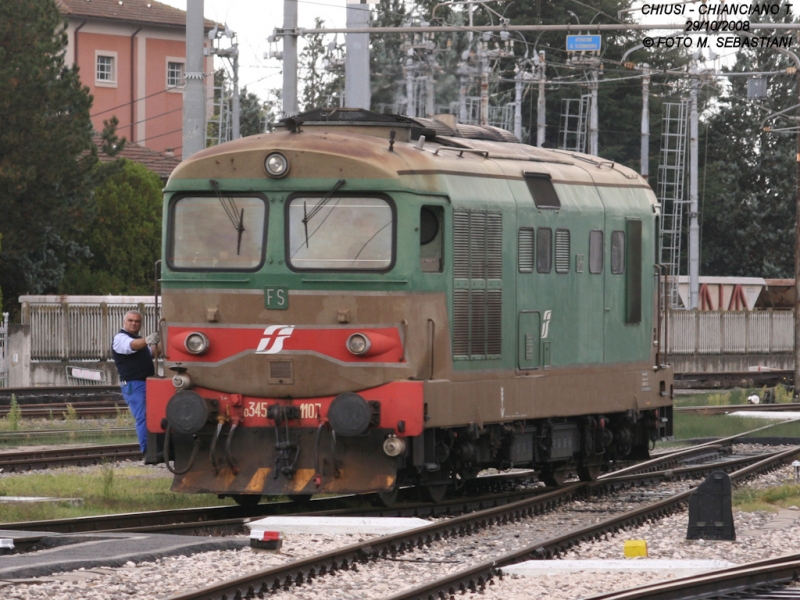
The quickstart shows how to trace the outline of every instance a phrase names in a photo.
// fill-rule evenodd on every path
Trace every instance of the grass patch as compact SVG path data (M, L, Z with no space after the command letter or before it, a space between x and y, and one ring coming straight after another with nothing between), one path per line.
M97 467L86 469L66 468L44 473L27 473L0 478L0 496L41 496L71 498L83 498L83 506L75 507L64 504L41 503L35 504L0 503L0 522L6 523L33 520L53 519L116 513L233 504L231 499L221 500L210 494L180 494L171 492L172 475L164 469L155 470L141 465L108 463Z
M20 419L16 422L7 418L0 419L0 449L5 449L35 445L80 444L116 444L137 442L134 423L129 411L118 411L116 418L110 419L78 419L58 418ZM113 431L117 428L129 428L128 432ZM52 435L47 435L48 431L53 431Z
M733 491L732 499L734 508L745 512L762 511L777 512L778 509L800 506L800 485L794 484L785 484L780 486L762 490L757 490L746 488L740 488Z
M692 415L675 412L674 417L675 422L674 429L676 439L687 439L713 437L726 437L768 425L769 421L757 418L737 417L725 415ZM777 424L773 427L756 433L753 437L800 437L800 422L786 424Z
M747 404L748 397L754 394L758 395L762 402L769 393L774 394L775 403L788 403L794 401L792 394L783 384L779 384L774 388L742 388L723 391L714 391L704 392L688 395L682 395L674 397L674 405L679 407L686 406L720 406L736 404Z

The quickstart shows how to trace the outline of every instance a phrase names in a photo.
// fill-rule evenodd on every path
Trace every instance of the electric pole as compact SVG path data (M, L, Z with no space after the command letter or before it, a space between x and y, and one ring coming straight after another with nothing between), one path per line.
M204 0L193 0L187 3L186 20L186 63L185 84L183 96L182 149L182 159L185 160L195 153L203 149L205 144L205 102L205 81L203 48L204 44Z
M345 102L347 107L354 108L370 109L371 100L369 54L369 33L346 33L345 50ZM370 23L370 8L366 0L355 0L359 2L353 4L354 0L348 0L346 10L347 28L368 28Z
M284 12L283 49L282 57L283 61L283 82L282 97L284 118L298 113L298 92L297 79L298 59L297 46L298 4L297 0L284 0Z

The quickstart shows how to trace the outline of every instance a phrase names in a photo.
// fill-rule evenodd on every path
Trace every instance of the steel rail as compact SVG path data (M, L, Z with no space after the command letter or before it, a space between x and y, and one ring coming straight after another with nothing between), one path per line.
M357 563L396 555L416 547L420 547L445 538L464 535L495 524L515 521L542 513L564 502L607 487L618 487L624 483L609 479L592 483L575 483L533 498L431 524L414 530L380 537L326 553L268 569L171 597L170 600L184 600L249 598L307 582L315 577L341 569L350 569ZM445 594L460 590L474 589L483 585L495 574L498 564L494 560L460 572L454 576L459 583L436 581L431 590L423 589L420 594L400 595L395 598L435 598L441 590ZM600 535L592 531L599 526L592 527L566 534L543 544L539 543L504 557L510 563L531 555L541 558L566 549L574 543ZM675 510L672 498L649 505L648 518ZM619 517L620 523L640 522L646 519L638 514L646 514L644 510ZM679 496L678 506L688 498L691 490ZM771 456L768 460L783 460L784 452ZM800 453L799 447L791 450L794 454ZM629 475L624 478L636 479L637 475ZM750 466L736 472L741 473L754 466Z
M633 525L638 525L653 518L674 513L682 507L694 490L692 489L675 495L593 525L568 532L562 535L511 552L440 579L391 596L388 600L431 600L460 591L473 590L483 588L490 579L498 574L500 567L530 559L550 559L578 543L592 540L609 531L615 532ZM740 480L763 470L768 470L790 459L800 453L800 445L750 465L730 474L732 481Z
M638 587L620 591L604 593L590 597L585 600L693 600L697 598L726 597L741 597L741 593L752 592L761 588L786 585L800 576L800 554L791 554L769 559L764 559L727 568L672 580L668 582L657 582Z
M7 441L26 440L35 438L64 437L96 436L109 435L118 435L135 434L135 427L112 427L110 428L94 428L56 429L26 430L6 431L0 432L0 441Z
M0 468L5 472L13 472L57 466L74 465L80 466L91 465L130 459L141 459L142 454L137 442L127 444L86 446L43 450L34 450L0 453Z
M94 397L121 398L121 392L119 386L61 386L0 388L0 404L4 405L14 397L19 404L31 401L64 402L64 398L81 398Z

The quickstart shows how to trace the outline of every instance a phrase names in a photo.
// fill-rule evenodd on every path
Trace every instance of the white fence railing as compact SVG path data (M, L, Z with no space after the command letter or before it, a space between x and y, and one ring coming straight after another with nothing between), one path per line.
M110 359L112 336L121 328L124 315L130 309L140 310L144 316L142 329L143 335L155 331L157 323L153 296L22 296L22 322L31 326L31 361L93 361ZM681 311L670 311L668 331L668 353L678 355L709 354L763 354L792 352L794 337L794 319L792 311ZM0 387L4 383L3 368L8 365L5 358L7 326L0 320Z
M111 358L111 342L114 335L121 327L125 313L130 310L139 310L143 315L142 334L156 331L157 321L153 296L22 296L22 323L31 326L31 361L97 361Z
M668 353L684 355L699 354L763 354L792 352L794 345L794 317L792 311L681 311L670 311L669 318Z

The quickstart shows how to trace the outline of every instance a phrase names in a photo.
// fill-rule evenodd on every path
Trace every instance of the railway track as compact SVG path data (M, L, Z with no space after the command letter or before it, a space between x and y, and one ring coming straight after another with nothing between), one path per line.
M36 469L42 469L67 466L87 466L101 464L107 462L115 462L125 460L141 460L142 456L138 443L88 446L40 450L30 450L0 453L0 468L4 472L21 472Z
M83 429L79 428L69 429L37 430L26 430L8 431L0 432L0 442L13 442L55 438L68 439L83 437L93 437L111 435L135 435L135 428L131 427L112 427L110 428L101 428Z
M523 500L441 521L404 533L379 537L330 552L276 567L186 593L173 596L170 600L184 600L249 598L308 582L319 576L381 559L392 559L409 550L427 545L439 540L472 534L497 524L509 523L544 513L566 502L633 485L633 481L657 477L654 472L641 475L626 475L592 483L575 483ZM392 599L448 597L459 591L478 589L498 573L499 567L530 558L547 558L557 555L576 543L594 538L608 532L678 510L688 499L690 490L611 519L509 552L449 576L395 595ZM782 463L800 452L800 446L787 451L776 453L766 459L759 457L739 458L724 464L716 463L705 467L707 472L719 469L734 469L744 463L750 463L731 474L732 478L739 479ZM696 477L700 474L697 467L689 467ZM670 470L664 477L673 477L676 470Z
M785 600L800 599L800 589L775 591L797 580L800 572L800 554L790 554L785 556L742 564L734 567L660 583L651 584L632 589L593 596L586 600L691 600L700 598L707 599L729 599L733 598L757 600Z
M12 395L21 406L27 403L60 403L75 402L83 400L99 400L116 401L122 398L119 386L66 386L60 387L49 386L45 387L34 387L0 388L0 406L4 407L10 405Z
M367 503L373 498L349 496L316 499L303 504L291 502L261 504L253 507L223 506L105 515L67 519L34 521L0 524L0 530L45 531L63 533L98 532L153 532L195 535L230 535L245 532L245 523L254 518L287 514L354 516L443 517L505 505L548 492L548 488L539 486L496 493L497 489L513 484L517 485L532 482L533 472L523 472L513 474L501 474L478 478L471 482L468 495L448 499L438 504L417 501L414 488L402 489L398 505L391 507L372 506ZM700 476L708 471L708 467L697 466L675 469L677 462L719 457L725 445L706 443L693 448L673 452L619 472L613 482L609 482L609 489L630 486L643 481L651 482ZM746 458L737 459L745 462L754 460ZM670 470L658 472L657 467ZM635 475L647 471L647 475Z

